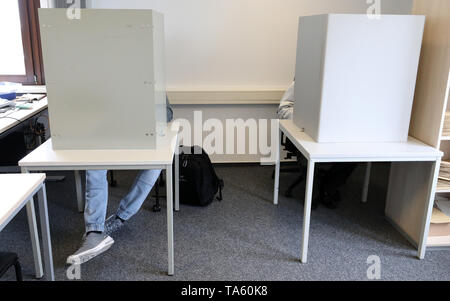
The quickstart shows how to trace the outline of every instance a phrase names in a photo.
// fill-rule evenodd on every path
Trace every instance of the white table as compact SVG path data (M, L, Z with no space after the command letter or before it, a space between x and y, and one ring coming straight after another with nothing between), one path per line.
M0 135L7 131L19 124L25 121L31 117L45 110L48 106L48 102L46 97L38 101L33 102L31 105L32 109L23 110L19 110L11 113L7 112L7 113L0 114Z
M22 94L28 94L26 93L35 94L45 94L47 93L46 86L44 85L25 85L18 87L18 88L16 92Z
M424 259L431 216L440 163L443 153L411 137L404 143L317 143L290 120L283 120L279 122L280 132L284 133L308 161L308 165L304 206L303 232L301 256L301 262L306 263L307 257L310 221L314 174L315 164L329 162L393 162L391 169L385 212L387 218L418 250L418 258ZM277 155L274 190L274 204L278 204L281 146L277 150ZM363 194L367 195L367 187L365 187Z
M168 251L168 274L173 276L174 272L173 222L173 194L172 171L173 163L175 166L175 211L179 211L179 185L178 180L179 176L178 153L178 128L170 129L170 124L166 137L162 140L159 148L154 150L53 150L51 142L51 138L19 162L19 164L24 174L32 171L52 171L73 170L77 171L88 170L141 170L160 169L166 171L167 207ZM76 178L77 186L77 196L79 207L83 205L81 182L78 174Z
M39 211L44 253L45 271L48 280L54 280L54 276L52 252L48 216L45 183L45 174L2 174L0 177L0 232L11 221L24 206L26 206L33 251L35 262L36 276L40 279L43 275L40 246L35 213L34 200L34 196L37 195L39 204Z

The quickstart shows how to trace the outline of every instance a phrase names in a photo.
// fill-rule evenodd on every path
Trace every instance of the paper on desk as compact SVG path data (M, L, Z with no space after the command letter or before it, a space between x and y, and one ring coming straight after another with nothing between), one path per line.
M450 217L450 200L436 200L435 203L438 209L442 212L447 216Z
M15 101L19 102L24 101L28 102L41 100L43 98L47 95L44 94L24 94L24 95L17 97Z
M436 208L433 208L431 223L436 224L443 224L450 223L450 217L444 214L443 212Z
M6 82L0 82L0 92L14 92L21 87L22 87L22 84L18 83Z
M450 234L450 223L445 223L447 224L432 224L430 225L429 234L430 237L443 236L449 236Z

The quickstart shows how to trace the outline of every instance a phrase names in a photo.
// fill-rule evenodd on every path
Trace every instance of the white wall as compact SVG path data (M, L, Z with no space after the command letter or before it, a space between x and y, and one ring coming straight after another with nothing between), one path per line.
M171 101L179 104L174 106L175 118L184 118L193 121L193 110L202 110L205 118L217 118L223 121L228 118L258 119L267 118L276 118L277 103L281 97L283 91L294 77L298 21L298 16L326 13L365 13L370 5L364 0L91 0L86 3L89 8L140 8L155 9L165 14L166 34L166 63L168 90L176 93L169 93ZM409 14L412 7L412 0L381 0L382 13ZM211 156L214 162L259 162L259 155Z
M142 8L155 9L165 14L166 30L167 76L169 90L215 90L269 88L285 88L294 75L294 70L298 21L298 16L325 13L365 13L370 5L364 0L91 0L90 8ZM382 13L397 13L403 14L411 12L412 0L381 0Z
M243 104L237 105L225 105L222 104L218 105L174 105L174 118L181 118L189 120L191 125L194 126L194 111L201 111L203 122L209 119L216 119L221 120L224 128L223 144L224 148L224 154L210 154L212 162L229 163L238 163L259 162L261 157L259 154L250 154L249 141L259 141L258 134L249 139L250 131L246 131L245 141L241 140L239 141L236 134L234 137L234 147L236 154L232 155L227 155L225 149L227 145L225 136L226 120L231 119L235 120L240 119L244 120L253 119L257 120L262 119L269 120L277 118L276 113L277 106L273 105L264 105L266 104L254 105ZM246 150L246 154L237 154L237 149L240 143L244 143ZM192 128L191 142L190 145L197 145L200 144L195 142ZM269 125L269 133L267 133L267 140L270 144L270 123ZM203 140L212 132L204 132L203 133ZM181 141L183 144L188 145L185 141Z
M49 8L53 7L52 2L51 0L40 0L40 4L41 8Z

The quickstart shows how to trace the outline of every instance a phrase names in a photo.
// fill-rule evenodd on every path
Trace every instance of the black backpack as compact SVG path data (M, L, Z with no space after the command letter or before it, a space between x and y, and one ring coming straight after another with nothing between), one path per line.
M208 155L202 148L197 146L189 147L180 146L179 163L179 185L180 191L179 195L180 199L180 203L196 206L206 206L212 203L218 192L219 194L217 200L222 201L222 190L224 186L223 180L219 179L215 171Z

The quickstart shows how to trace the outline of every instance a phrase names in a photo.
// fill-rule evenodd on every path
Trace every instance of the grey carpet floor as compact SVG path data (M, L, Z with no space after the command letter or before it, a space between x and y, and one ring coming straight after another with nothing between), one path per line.
M381 280L450 280L450 251L428 251L425 259L421 261L415 257L416 251L384 218L384 203L389 166L385 164L375 164L367 204L362 204L360 200L363 169L359 167L342 190L343 200L338 210L331 210L322 206L312 212L308 264L299 263L302 223L304 183L296 189L294 199L282 196L288 185L296 176L292 174L282 174L280 205L275 207L272 203L273 182L271 175L273 168L254 165L225 165L217 167L217 172L225 181L224 201L214 203L206 208L182 206L180 212L174 213L175 252L175 277L166 276L167 266L167 246L165 200L162 212L156 213L151 211L154 201L150 196L142 209L120 232L114 235L115 243L110 250L80 267L82 280L263 280L367 280L367 256L376 255L381 258ZM83 232L83 214L77 214L73 173L64 173L68 176L63 183L47 183L47 189L56 280L66 280L66 257L78 248ZM17 252L21 260L26 280L33 280L33 260L25 212L21 212L0 234L0 250ZM110 190L109 213L113 213L134 179L135 172L122 171L116 173L119 186ZM4 276L3 280L15 279L12 269Z

